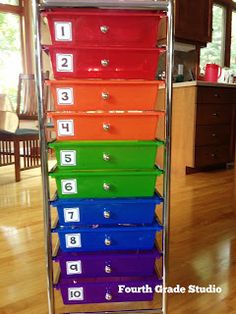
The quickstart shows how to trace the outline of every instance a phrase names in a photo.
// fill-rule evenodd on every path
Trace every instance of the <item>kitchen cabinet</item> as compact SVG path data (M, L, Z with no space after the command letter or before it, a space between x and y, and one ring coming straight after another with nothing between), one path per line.
M174 84L173 95L172 132L172 172L178 175L184 175L189 172L210 168L229 163L234 161L235 133L235 125L236 121L235 117L236 105L236 86L223 84L210 84L206 82L185 82ZM164 93L160 92L160 97L164 97Z
M205 45L206 43L211 41L212 25L212 17L211 0L175 0L175 36L177 41L182 41L198 43Z

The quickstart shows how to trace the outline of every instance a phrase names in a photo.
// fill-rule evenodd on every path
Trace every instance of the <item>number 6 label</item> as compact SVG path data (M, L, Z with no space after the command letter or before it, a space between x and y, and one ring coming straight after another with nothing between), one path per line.
M62 190L62 194L76 194L77 192L77 183L76 179L62 179L61 182Z
M58 120L57 123L58 136L74 136L74 121L72 120Z
M72 105L74 104L73 93L73 88L57 88L57 102L60 106L60 104Z
M81 234L79 233L74 234L70 233L72 234L66 234L65 236L66 244L66 248L80 248L81 246Z
M73 72L73 55L71 54L56 54L56 67L58 72Z
M72 41L72 26L71 22L54 22L55 34L55 40L58 41Z
M63 150L61 151L60 152L60 156L61 166L75 166L76 164L76 151Z

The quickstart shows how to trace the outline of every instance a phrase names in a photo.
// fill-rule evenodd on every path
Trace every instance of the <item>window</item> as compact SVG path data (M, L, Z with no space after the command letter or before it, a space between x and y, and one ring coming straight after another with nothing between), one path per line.
M208 63L215 63L219 65L224 66L225 50L225 36L226 14L226 8L217 4L213 4L213 23L212 38L212 42L208 43L206 47L201 49L200 56L200 65L201 71L204 70L205 65Z
M230 66L235 72L236 74L236 11L233 11L232 14L232 22L231 31L231 53Z
M15 5L19 5L19 0L0 0L1 5L2 4Z

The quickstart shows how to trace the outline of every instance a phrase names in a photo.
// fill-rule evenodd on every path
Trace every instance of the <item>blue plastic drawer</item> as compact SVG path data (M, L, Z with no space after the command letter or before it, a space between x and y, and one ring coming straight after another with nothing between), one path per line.
M153 222L155 215L155 207L162 202L162 198L156 194L154 197L146 198L140 198L100 199L62 199L57 197L51 203L52 207L57 207L60 226L70 226L91 225L98 224L103 225L126 224L150 224Z
M129 225L103 226L95 225L89 228L84 227L78 228L57 227L53 231L58 233L60 241L60 247L62 251L67 252L111 251L114 250L145 250L152 249L154 246L156 232L162 230L162 226L156 221L151 225Z

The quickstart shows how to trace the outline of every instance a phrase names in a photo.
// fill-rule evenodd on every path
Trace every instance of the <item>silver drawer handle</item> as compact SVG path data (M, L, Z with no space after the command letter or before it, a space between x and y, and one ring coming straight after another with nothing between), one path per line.
M105 210L103 213L103 215L105 219L109 219L111 217L111 213L110 212Z
M217 117L218 117L218 113L214 112L216 113L212 113L212 116Z
M103 156L103 160L106 161L110 161L110 155L106 153L104 153Z
M104 242L106 246L110 246L111 244L112 243L110 238L105 238L105 241Z
M101 96L103 100L108 100L110 96L108 92L102 92Z
M111 301L112 299L112 295L110 293L106 293L105 298L107 301Z
M216 94L215 92L214 97L218 97L217 98L221 96L217 93Z
M213 132L212 137L216 137L216 134L214 133Z
M110 129L110 124L108 123L103 123L103 128L105 131L109 131Z
M103 67L107 67L109 64L109 60L105 59L103 59L102 61L101 59L101 64Z
M211 155L211 156L213 159L217 157L218 156L214 153L212 154Z
M103 188L105 191L109 191L111 189L111 185L107 183L105 183L103 184Z
M112 272L112 268L110 266L106 265L105 268L105 273L110 274Z
M100 26L100 29L102 33L107 33L109 29L109 27L105 25L101 25L103 26Z

